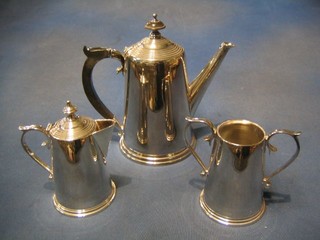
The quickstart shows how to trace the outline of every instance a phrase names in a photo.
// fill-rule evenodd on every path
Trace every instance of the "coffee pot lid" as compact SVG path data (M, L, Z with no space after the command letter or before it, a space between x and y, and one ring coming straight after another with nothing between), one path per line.
M125 54L132 57L136 60L154 61L158 61L175 59L180 57L184 55L184 50L182 47L175 43L162 36L159 30L163 29L166 27L164 23L157 18L157 14L153 14L153 19L147 22L145 26L146 29L151 30L149 37L144 38L139 42L131 46L125 50Z
M77 109L70 101L67 101L66 105L63 109L63 113L65 114L65 117L58 121L51 127L49 132L52 137L59 140L66 141L71 141L80 139L85 138L90 135L94 132L96 128L96 124L94 120L88 117L80 116L76 115Z

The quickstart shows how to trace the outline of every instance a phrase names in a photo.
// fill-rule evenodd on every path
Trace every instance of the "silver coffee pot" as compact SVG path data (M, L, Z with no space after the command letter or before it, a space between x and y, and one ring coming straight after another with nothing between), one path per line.
M41 166L48 171L55 184L55 192L53 196L53 202L56 209L60 212L68 216L81 217L87 216L98 212L108 207L114 198L116 193L116 187L114 183L111 179L108 171L106 157L109 143L115 123L114 119L94 120L90 118L76 115L77 108L68 100L63 110L65 117L53 124L50 124L45 128L39 125L21 126L19 128L22 132L21 143L27 154ZM51 164L49 165L33 152L26 142L25 134L31 131L39 131L47 136L48 140L46 143L51 152Z
M82 76L84 90L90 102L100 114L106 118L112 118L114 115L100 99L93 85L92 73L96 64L104 58L113 58L119 60L122 65L116 70L123 73L126 82L125 93L125 108L123 121L117 121L122 133L120 141L120 148L126 157L137 162L150 165L161 165L174 163L183 159L190 155L190 151L185 145L183 136L186 125L184 118L193 114L198 106L215 73L229 50L234 45L225 41L195 79L189 84L184 53L184 49L179 45L162 36L160 30L166 27L164 23L158 19L155 13L153 19L146 24L145 28L151 31L149 36L134 44L125 48L123 53L111 48L95 47L84 47L84 52L88 58L84 63ZM195 146L195 139L188 128L190 138Z

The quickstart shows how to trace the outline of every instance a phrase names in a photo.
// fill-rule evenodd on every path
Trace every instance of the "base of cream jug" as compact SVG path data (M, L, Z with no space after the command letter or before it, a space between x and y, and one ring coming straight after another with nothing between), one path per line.
M116 187L115 183L111 180L111 192L107 198L97 205L89 208L81 209L74 209L63 206L57 199L55 193L53 196L53 201L54 205L57 210L58 211L63 214L72 217L84 217L95 214L103 210L109 206L112 202L115 197L116 193Z

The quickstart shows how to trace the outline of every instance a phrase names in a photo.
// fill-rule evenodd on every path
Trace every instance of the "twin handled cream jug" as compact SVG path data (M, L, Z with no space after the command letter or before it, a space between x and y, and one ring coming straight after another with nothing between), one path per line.
M253 122L245 120L229 120L222 123L215 127L208 119L194 118L187 117L186 120L190 123L202 123L209 127L213 133L205 138L206 141L213 142L210 157L209 165L207 167L192 145L186 140L188 146L193 155L203 169L203 173L206 177L205 185L200 195L200 205L204 212L212 219L220 223L227 225L239 226L253 223L261 218L266 209L265 202L263 198L263 189L271 185L270 179L291 164L298 156L300 149L298 137L301 133L288 130L274 130L271 134L266 134L265 130L260 126ZM285 134L291 136L294 140L296 144L296 150L290 159L282 166L269 175L265 175L265 153L267 149L273 151L277 150L275 146L271 145L270 140L273 136L278 134Z

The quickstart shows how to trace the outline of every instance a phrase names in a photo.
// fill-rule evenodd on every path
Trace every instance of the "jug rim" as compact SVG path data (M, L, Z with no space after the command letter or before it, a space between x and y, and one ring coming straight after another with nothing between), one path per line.
M111 119L97 119L93 120L96 122L96 127L94 132L93 133L93 134L106 129L114 127L116 123L116 120L113 118L109 118ZM101 122L105 123L106 122L110 122L110 124L105 125L101 124Z
M218 135L220 139L230 145L235 146L241 147L250 146L257 146L265 141L266 133L264 129L258 124L249 120L243 119L235 119L229 120L223 122L218 126L216 130Z

